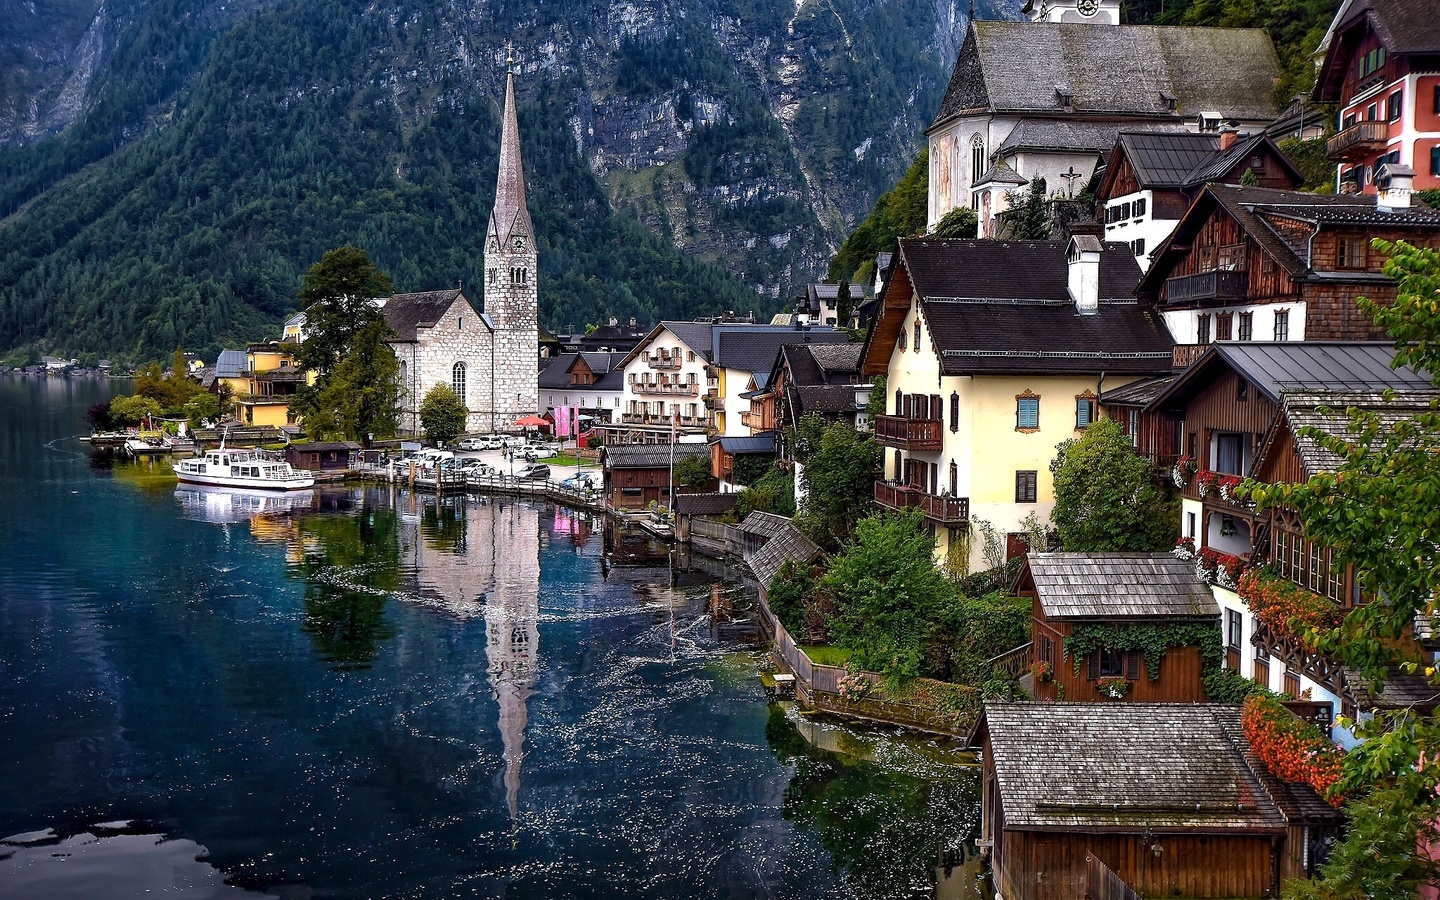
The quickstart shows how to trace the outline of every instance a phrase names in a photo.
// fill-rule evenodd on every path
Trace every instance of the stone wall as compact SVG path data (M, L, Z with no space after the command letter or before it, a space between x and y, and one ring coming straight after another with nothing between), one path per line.
M413 360L408 364L415 390L408 395L401 427L419 431L417 411L426 394L438 384L452 386L455 363L464 363L466 373L464 402L469 412L466 424L466 431L491 430L495 400L493 392L494 335L462 294L432 328L418 328ZM538 344L538 336L530 354L533 373Z
M538 365L538 257L527 240L524 251L488 249L486 254L485 309L494 327L494 359L493 406L487 408L486 429L506 428L519 418L539 412Z

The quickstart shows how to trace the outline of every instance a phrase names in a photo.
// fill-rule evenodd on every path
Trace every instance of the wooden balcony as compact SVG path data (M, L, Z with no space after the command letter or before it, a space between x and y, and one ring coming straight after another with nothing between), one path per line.
M1227 302L1244 300L1247 295L1248 287L1247 273L1243 271L1214 271L1185 276L1172 277L1166 281L1166 304L1184 303Z
M658 355L646 356L647 364L653 369L666 370L678 369L681 364L681 358L677 356Z
M693 383L665 384L640 382L636 382L633 387L634 392L638 394L694 397L699 395L698 385Z
M1327 156L1331 161L1340 162L1352 161L1376 155L1387 147L1388 133L1388 123L1376 120L1359 122L1331 136L1327 142Z
M1192 364L1209 348L1210 344L1181 344L1174 346L1172 352L1172 366L1177 369L1187 368Z
M942 450L943 438L943 426L939 420L906 418L898 416L883 415L876 418L874 434L877 442L885 446L913 452L936 452Z
M724 411L724 399L714 393L709 393L703 398L703 403L706 409L714 411Z
M912 485L894 485L876 481L874 491L875 503L884 508L896 511L919 509L926 519L942 526L960 526L968 523L968 498L944 497L929 494Z

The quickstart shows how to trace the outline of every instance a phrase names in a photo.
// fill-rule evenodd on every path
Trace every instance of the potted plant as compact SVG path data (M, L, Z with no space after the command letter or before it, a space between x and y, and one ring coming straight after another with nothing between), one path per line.
M1184 561L1194 560L1195 556L1195 542L1193 537L1183 537L1177 542L1173 552L1178 559Z
M1208 495L1210 491L1216 484L1219 476L1216 472L1206 469L1202 469L1197 472L1196 477L1196 483L1198 496L1203 499Z
M1124 676L1106 676L1096 680L1096 686L1102 696L1111 699L1118 700L1126 696L1130 688L1130 683Z
M1194 471L1194 462L1193 458L1187 455L1182 455L1177 460L1172 470L1172 479L1177 488L1183 489L1188 482L1190 474Z
M1031 672L1036 681L1047 682L1051 680L1053 676L1053 667L1051 663L1047 661L1035 661L1031 667Z
M1228 502L1238 499L1234 496L1234 489L1242 483L1243 479L1236 475L1226 474L1218 477L1216 481L1216 486L1222 499Z

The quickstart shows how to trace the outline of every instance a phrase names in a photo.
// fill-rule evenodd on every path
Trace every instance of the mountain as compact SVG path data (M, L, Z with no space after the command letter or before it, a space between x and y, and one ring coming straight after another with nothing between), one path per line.
M527 178L541 249L542 323L575 327L611 314L653 320L729 309L771 312L823 271L839 241L910 162L949 75L967 19L951 0L807 0L783 5L752 0L533 0L525 6L450 0L58 0L0 0L0 280L0 346L138 357L167 354L178 344L203 351L269 334L292 307L299 276L325 250L349 241L365 248L405 291L474 281L480 265L479 241L492 199L505 43L516 45ZM977 15L1015 16L1015 0L985 0Z

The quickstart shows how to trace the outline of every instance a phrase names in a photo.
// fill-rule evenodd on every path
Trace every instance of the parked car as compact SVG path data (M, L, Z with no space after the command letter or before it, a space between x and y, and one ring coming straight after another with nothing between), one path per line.
M478 451L492 448L486 446L490 442L484 437L472 437L461 440L457 445L458 449L464 451Z
M550 474L550 469L548 465L532 462L523 466L515 472L516 479L548 479Z
M541 459L546 459L558 456L558 451L552 447L546 445L534 444L528 444L516 451L517 455L532 462Z
M523 436L517 435L505 435L500 437L501 445L506 448L513 448L517 449L526 445L527 441Z
M602 479L598 473L590 472L580 472L561 482L561 486L573 490L599 490L602 485Z
M468 473L473 472L480 474L488 474L493 471L492 467L481 460L473 457L460 460L457 465L460 470Z

